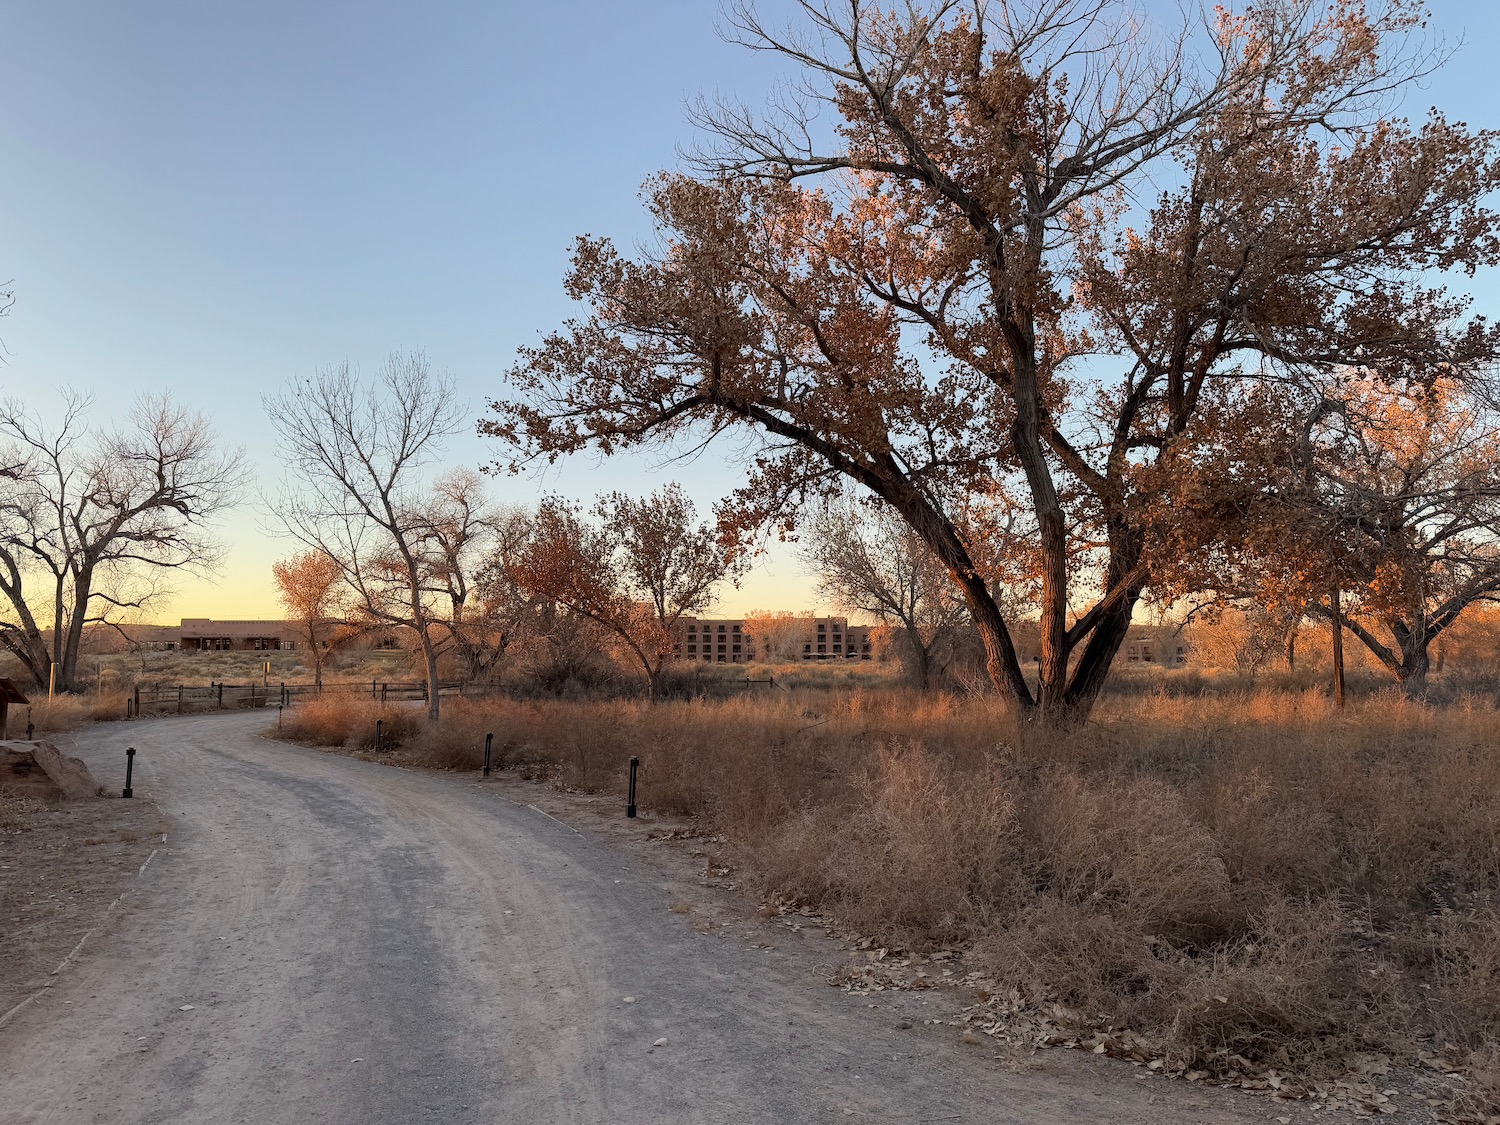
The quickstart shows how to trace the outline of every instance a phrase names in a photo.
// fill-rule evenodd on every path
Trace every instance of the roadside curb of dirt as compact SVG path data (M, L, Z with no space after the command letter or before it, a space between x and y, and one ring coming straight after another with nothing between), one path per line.
M68 954L48 976L46 983L0 1015L0 1029L4 1029L13 1019L56 984L64 970L80 955L89 940L105 928L123 900L135 888L135 884L143 875L161 849L154 847L138 869L132 884L114 898L96 923L86 931ZM166 838L165 833L161 841L165 845Z

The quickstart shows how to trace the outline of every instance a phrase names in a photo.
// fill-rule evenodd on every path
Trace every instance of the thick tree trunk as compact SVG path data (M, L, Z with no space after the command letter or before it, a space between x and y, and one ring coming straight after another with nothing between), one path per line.
M1430 666L1430 660L1427 642L1421 634L1414 631L1403 646L1401 665L1397 673L1399 680L1406 695L1413 698L1419 697L1425 693Z
M912 639L915 680L919 690L925 692L931 690L931 651L922 644L920 636L913 634Z
M83 568L74 578L73 603L66 633L66 641L60 661L58 680L59 690L73 691L78 690L77 667L81 652L82 631L88 614L88 608L92 598L92 565Z
M438 724L440 717L440 707L438 666L436 648L431 641L428 631L424 626L420 631L426 668L426 676L428 687L428 718L431 723Z

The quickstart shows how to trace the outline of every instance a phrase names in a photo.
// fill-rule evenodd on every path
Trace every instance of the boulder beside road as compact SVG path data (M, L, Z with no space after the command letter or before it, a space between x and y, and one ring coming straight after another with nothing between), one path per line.
M49 800L74 800L98 797L99 784L81 759L62 754L55 745L46 741L12 741L0 741L0 785L14 793Z

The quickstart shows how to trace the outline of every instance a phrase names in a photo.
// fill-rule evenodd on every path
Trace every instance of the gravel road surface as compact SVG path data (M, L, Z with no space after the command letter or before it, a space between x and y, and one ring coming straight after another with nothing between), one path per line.
M0 1120L9 1123L455 1123L971 1122L1064 1125L1329 1119L1258 1099L1153 1079L1128 1066L1052 1050L1023 1068L996 1061L994 1048L962 1046L956 1028L921 1023L962 1001L926 993L885 997L879 1005L822 984L839 954L827 937L762 920L736 892L694 885L678 870L554 802L544 814L539 786L409 771L265 740L265 714L176 718L89 728L69 741L102 780L116 781L126 744L138 746L136 793L156 799L174 827L119 909L52 987L0 1031Z

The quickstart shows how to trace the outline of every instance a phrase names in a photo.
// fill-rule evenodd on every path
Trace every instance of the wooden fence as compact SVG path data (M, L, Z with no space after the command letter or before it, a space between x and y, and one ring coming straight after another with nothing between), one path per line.
M246 684L212 683L205 685L137 685L127 699L127 717L293 705L326 695L361 696L381 702L427 701L429 688L425 681L372 681L326 682L322 685L263 682ZM439 695L479 695L488 693L486 685L470 685L455 681L439 683Z

